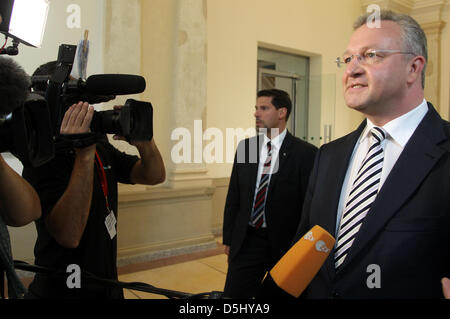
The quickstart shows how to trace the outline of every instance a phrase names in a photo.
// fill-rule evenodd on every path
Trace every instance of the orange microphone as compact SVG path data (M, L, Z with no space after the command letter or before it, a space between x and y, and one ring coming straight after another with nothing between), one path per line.
M335 241L334 237L321 227L316 225L291 247L288 251L269 272L263 282L258 298L288 297L290 296L298 298L316 275L327 258L333 248Z

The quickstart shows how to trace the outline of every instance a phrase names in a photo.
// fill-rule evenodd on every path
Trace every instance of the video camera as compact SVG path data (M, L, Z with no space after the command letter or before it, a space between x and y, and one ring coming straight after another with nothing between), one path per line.
M16 65L10 69L1 67L0 71L2 100L6 97L20 95L11 99L15 103L3 101L5 105L13 103L14 107L6 107L0 113L0 152L10 151L26 166L39 166L52 159L55 152L55 142L60 135L59 130L64 114L71 105L80 101L92 104L104 102L114 99L116 95L126 95L144 92L146 84L144 78L136 75L107 74L90 76L87 80L75 79L70 76L76 53L77 46L64 44L59 47L58 58L55 69L48 74L32 76L31 80L33 91L28 93L22 82L27 75L13 73L21 68ZM80 147L96 141L100 134L117 134L123 136L128 140L151 140L153 133L153 109L150 103L128 99L122 109L95 112L91 125L92 133L81 136L64 136L65 140L71 142L73 147ZM10 36L13 40L13 46L0 49L0 54L17 55L19 43L35 47L41 47L49 6L49 0L1 0L0 5L0 33L5 34L5 42ZM8 66L7 60L2 60L3 66ZM17 78L10 78L11 74Z
M146 86L145 80L142 76L121 74L110 74L92 75L85 81L81 79L75 79L70 76L76 53L77 46L73 45L63 44L59 47L58 57L54 72L50 74L32 76L32 88L45 88L45 92L37 90L35 92L45 96L49 107L54 130L52 136L58 136L61 123L65 113L70 106L81 101L93 104L110 101L118 95L138 94L144 91ZM115 134L123 136L128 140L150 140L153 136L153 109L151 103L128 99L123 107L119 110L95 111L91 124L91 132L96 133L107 134ZM80 142L79 136L72 137L77 146ZM72 138L66 134L65 138ZM85 136L91 138L92 134Z

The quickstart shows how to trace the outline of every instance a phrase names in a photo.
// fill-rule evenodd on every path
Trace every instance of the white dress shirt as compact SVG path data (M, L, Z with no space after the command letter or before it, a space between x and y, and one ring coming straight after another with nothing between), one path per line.
M422 103L409 112L385 124L382 128L387 132L385 140L381 144L384 150L384 159L380 183L381 188L392 169L410 138L424 117L428 110L428 106L425 98ZM346 202L359 168L367 153L370 146L370 131L375 125L367 118L367 124L354 148L342 187L337 213L336 232L337 235L344 208Z
M271 175L277 171L279 164L277 160L278 159L279 151L286 135L287 130L285 128L281 133L272 139L270 139L264 134L264 140L261 148L257 174L257 179L255 187L255 191L252 208L253 209L262 173L266 159L268 154L267 143L271 141L271 149L272 155L270 171L268 182L268 186L270 183ZM264 217L264 221L261 227L267 227L266 220ZM267 192L268 194L269 189L268 187ZM267 199L267 193L266 195L266 201Z

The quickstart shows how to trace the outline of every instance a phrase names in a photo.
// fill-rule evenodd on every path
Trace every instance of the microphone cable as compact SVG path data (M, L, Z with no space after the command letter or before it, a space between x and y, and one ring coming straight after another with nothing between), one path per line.
M222 292L216 291L194 294L171 290L158 288L146 283L138 282L123 282L111 279L105 279L85 271L81 271L81 278L92 283L99 285L140 291L155 294L162 295L170 299L221 299L222 296ZM22 261L14 260L14 268L21 270L31 272L45 274L43 275L66 277L67 273L62 270L58 270L36 265L31 265Z

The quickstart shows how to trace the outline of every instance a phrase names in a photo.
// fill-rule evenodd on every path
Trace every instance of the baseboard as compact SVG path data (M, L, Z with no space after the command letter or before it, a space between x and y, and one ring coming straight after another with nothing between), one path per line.
M176 256L213 249L217 248L218 244L214 239L214 237L209 236L203 239L197 238L194 240L187 240L176 243L164 243L156 245L152 245L130 249L122 250L118 252L118 258L117 263L118 267L145 262ZM171 247L169 248L163 248L165 247ZM192 241L192 243L188 242Z

